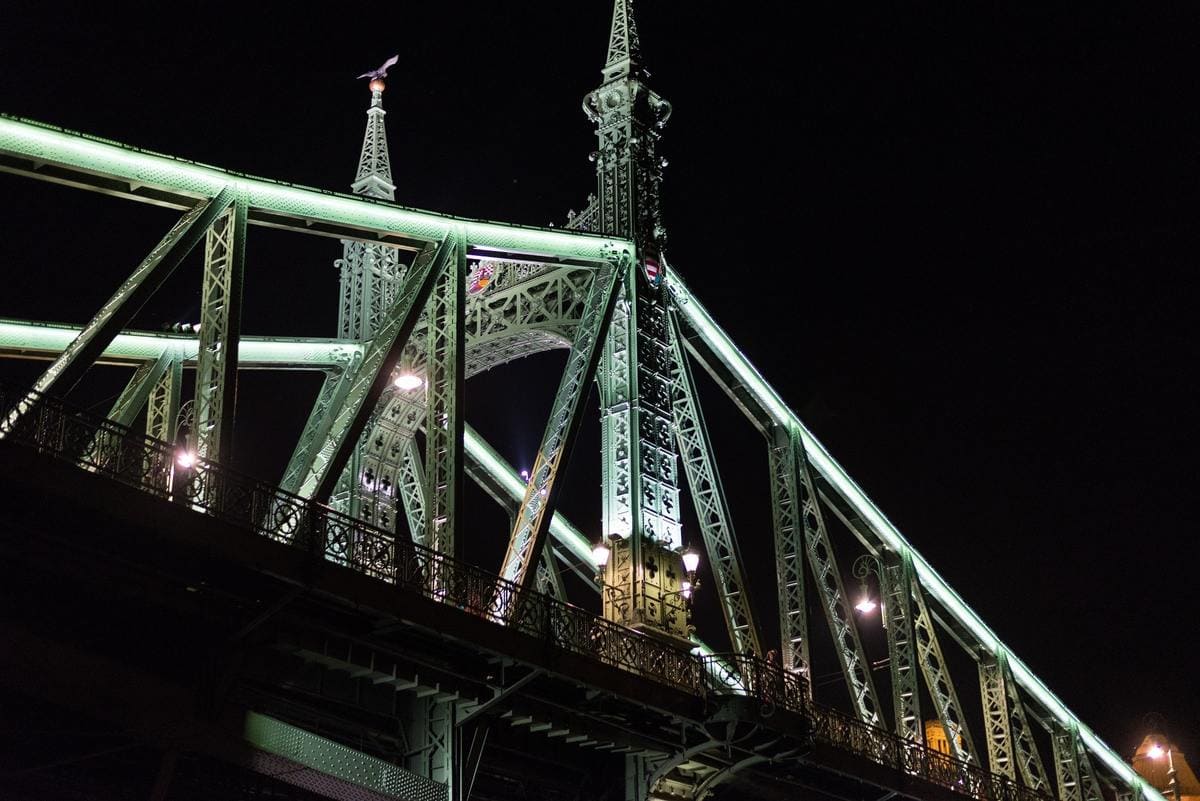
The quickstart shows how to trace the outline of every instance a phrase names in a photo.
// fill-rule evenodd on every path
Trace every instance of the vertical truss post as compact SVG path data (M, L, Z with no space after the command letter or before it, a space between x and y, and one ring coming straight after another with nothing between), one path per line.
M343 403L353 378L361 364L361 355L355 354L349 362L338 369L325 370L324 380L294 451L285 470L280 485L285 491L295 493L304 477L304 470L313 457L314 451L323 443L332 423L335 412Z
M146 422L146 436L174 444L176 437L181 398L182 380L182 360L176 355L152 387L148 400Z
M1077 740L1074 726L1068 727L1062 725L1056 720L1051 720L1051 737L1058 789L1058 798L1062 801L1084 801L1082 792Z
M231 452L235 409L238 351L240 335L247 210L246 200L243 194L209 228L206 239L195 397L195 424L192 429L190 446L198 456L214 461L228 457Z
M959 760L979 765L973 742L934 628L934 624L918 582L911 584L913 597L916 602L915 628L918 657L931 696L935 704L953 754Z
M978 667L985 728L985 736L988 752L989 765L992 772L1016 780L1016 773L1013 755L1013 743L1010 722L1010 712L1008 707L1007 678L1002 661L1003 657L998 658L986 653L980 660Z
M803 562L804 551L801 515L802 503L797 485L796 455L799 444L787 428L776 426L769 432L769 460L776 572L783 666L790 670L807 672L810 664Z
M553 548L543 546L542 555L537 568L536 584L538 592L549 595L563 601L567 600L565 588L560 572L554 560Z
M698 399L692 374L681 345L682 339L677 318L672 311L668 331L672 364L673 412L678 448L683 462L709 560L716 580L731 644L737 652L762 656L759 634L741 565L741 559L716 463Z
M300 467L303 478L299 485L298 494L318 500L328 498L358 443L358 439L391 377L392 371L425 303L453 248L452 243L446 241L436 246L427 245L406 273L403 288L380 329L368 346L361 365L354 373L344 401L335 411L319 448L313 448Z
M453 798L454 760L454 746L456 702L452 700L437 701L435 696L413 698L407 719L407 738L410 749L406 767L419 775L447 786L447 798Z
M913 578L911 560L888 551L884 557L880 576L882 585L882 609L888 642L895 722L897 735L917 743L924 742L923 721L921 715L917 674L918 670L914 649L914 640L911 589Z
M36 381L32 389L45 394L57 385L61 385L63 393L73 387L86 369L92 365L120 330L174 271L217 217L222 214L234 199L233 190L227 188L210 200L200 202L181 217L73 340Z
M876 726L881 723L877 699L868 663L854 621L854 616L847 598L833 548L828 536L804 447L795 429L789 435L796 472L796 486L800 503L798 516L803 527L808 559L831 633L854 708L862 721Z
M464 233L458 232L453 239L453 256L447 259L435 282L427 307L426 394L427 400L425 478L425 545L431 549L451 556L455 555L456 512L461 492L463 465L463 423L465 372L465 307L466 243Z
M1076 736L1077 758L1080 775L1080 779L1084 801L1103 801L1103 796L1096 772L1093 767L1089 756L1080 737Z
M109 411L107 418L123 426L131 426L149 397L153 389L177 358L176 354L168 350L162 353L156 360L143 362L137 369Z
M541 443L501 568L501 577L521 585L529 584L536 572L535 565L540 555L560 485L554 480L569 453L582 418L582 411L588 388L595 375L606 333L612 319L621 277L633 273L630 256L626 252L597 267L590 285L582 314L550 413Z

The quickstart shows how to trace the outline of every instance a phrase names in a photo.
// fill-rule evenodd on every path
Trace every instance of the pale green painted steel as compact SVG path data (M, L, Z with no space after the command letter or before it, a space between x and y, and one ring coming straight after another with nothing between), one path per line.
M466 219L252 177L9 116L0 116L0 154L10 158L3 170L179 208L192 205L195 199L214 197L225 188L235 186L246 192L251 223L278 225L320 233L320 227L305 224L310 222L355 229L366 238L394 236L422 243L439 243L461 225L474 252L515 253L542 260L575 259L596 262L606 259L614 239L580 232ZM53 164L58 175L37 168ZM27 169L14 164L13 160L29 163ZM103 179L103 187L91 180L97 177Z
M577 329L568 360L561 377L501 568L500 576L521 586L532 580L550 522L560 484L555 481L569 454L580 425L588 389L595 376L605 337L614 314L621 278L632 273L634 268L629 250L613 251L610 259L596 271L588 295L582 319Z
M447 243L453 250L436 276L426 309L425 390L426 411L424 476L425 484L425 545L440 553L455 557L458 508L461 496L463 464L462 444L464 420L465 364L465 293L466 269L465 234L461 230Z
M411 801L450 801L448 786L297 727L255 712L246 712L243 735L246 741L262 751L279 756L312 770L389 797Z
M360 343L332 339L243 336L238 347L238 369L294 369L317 370L345 365L354 355L361 355L365 347ZM82 327L73 325L0 318L0 357L51 359L66 348L80 333ZM163 352L173 349L184 364L194 366L199 350L199 339L193 335L125 330L116 335L96 362L134 366L159 358Z
M1050 792L1052 791L1037 744L1033 736L1023 702L1004 655L996 657L1004 672L1004 686L1007 694L1014 755L1024 784L1034 789Z
M673 314L669 318L669 337L673 396L672 409L679 452L686 471L690 494L695 507L710 566L713 571L731 644L737 653L762 656L761 639L755 618L731 517L689 364L681 344L677 321Z
M244 196L239 196L207 231L201 298L200 340L195 383L195 423L190 434L190 446L195 454L209 461L229 459L232 451L237 375L237 346L240 338L247 212Z
M1015 762L1007 692L1005 671L999 661L992 655L980 660L978 667L989 768L993 773L1015 780L1017 775Z
M1113 751L1076 717L997 636L910 544L783 401L689 290L675 269L668 267L665 279L685 323L747 392L741 402L752 401L762 416L780 425L794 427L800 435L810 462L836 492L867 524L886 547L912 559L915 573L922 586L975 638L978 645L992 654L1004 653L1017 684L1041 704L1061 724L1066 722L1076 727L1082 743L1134 792L1152 801L1166 801L1163 796L1147 784L1122 757Z
M426 488L420 450L413 436L406 436L401 443L402 451L396 478L396 486L405 512L409 535L413 542L425 545L425 510L428 505L425 494Z
M147 299L170 275L209 227L234 200L234 193L224 188L211 198L198 203L181 217L63 351L54 360L32 386L35 392L47 393L61 381L64 392L70 389L83 373L93 364L122 326L128 322Z
M357 353L344 368L326 370L324 381L281 480L280 487L289 493L297 492L309 466L315 458L315 451L325 442L337 409L343 405L353 379L361 365L361 353Z
M356 372L343 404L336 412L329 430L320 447L307 461L298 494L322 500L331 494L379 397L390 380L390 372L436 279L451 255L454 246L449 242L425 249L414 263L405 280L405 287L385 322L368 347L360 367Z
M164 371L154 386L148 398L145 429L147 436L167 442L174 443L176 435L180 407L182 384L182 362L177 358L172 358L168 369Z
M888 642L889 663L892 682L895 733L914 742L924 743L924 735L917 675L918 667L914 651L915 636L913 627L912 592L913 579L911 562L889 552L879 566L882 601L881 605Z
M935 705L953 755L959 760L976 765L980 764L971 733L940 645L933 619L930 614L920 585L914 582L910 587L915 604L914 627L917 657L926 681L926 686Z
M1056 772L1058 795L1059 801L1084 801L1083 797L1078 756L1079 752L1075 730L1072 726L1060 724L1051 720L1051 735L1053 754Z
M131 427L156 386L177 360L174 354L165 350L156 360L144 362L135 372L107 414L107 418L123 426Z
M803 504L800 496L797 478L796 455L800 450L797 433L787 427L776 426L769 433L768 460L772 510L775 572L781 646L781 664L791 670L810 675L810 648L807 627L808 616L804 577L804 541L800 519Z

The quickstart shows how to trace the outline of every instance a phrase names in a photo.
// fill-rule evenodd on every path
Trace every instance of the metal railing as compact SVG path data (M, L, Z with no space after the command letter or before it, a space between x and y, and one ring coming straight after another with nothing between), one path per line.
M1044 801L1048 796L811 701L806 677L744 653L702 656L503 579L471 565L407 541L337 511L200 457L184 468L173 446L93 414L73 408L53 396L0 386L0 441L28 447L143 491L363 573L570 652L701 697L738 694L758 700L765 716L779 708L804 717L815 740L972 797L989 801Z

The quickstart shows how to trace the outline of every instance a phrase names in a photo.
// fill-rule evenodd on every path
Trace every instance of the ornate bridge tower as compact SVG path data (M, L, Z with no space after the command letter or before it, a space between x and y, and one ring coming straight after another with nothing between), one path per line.
M660 191L664 162L657 149L661 132L671 113L671 105L648 87L631 0L616 0L602 85L584 98L583 109L597 127L598 149L594 155L598 180L596 225L598 232L635 240L639 253L638 266L625 278L607 340L599 374L603 452L603 526L612 555L605 568L605 616L624 624L686 639L687 623L680 596L684 572L679 552L682 547L677 453L672 418L671 367L666 293L661 288L664 265L662 257L666 236L661 213Z

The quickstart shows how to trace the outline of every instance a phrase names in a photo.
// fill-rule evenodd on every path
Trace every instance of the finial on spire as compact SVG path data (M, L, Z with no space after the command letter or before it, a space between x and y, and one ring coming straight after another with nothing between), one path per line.
M636 23L633 12L633 0L614 0L613 16L607 57L603 73L606 80L628 75L639 70L641 66L641 52Z
M387 73L389 68L395 65L398 61L399 57L397 53L383 63L380 67L376 69L357 76L358 79L367 78L372 79L372 85L376 79L387 78Z

